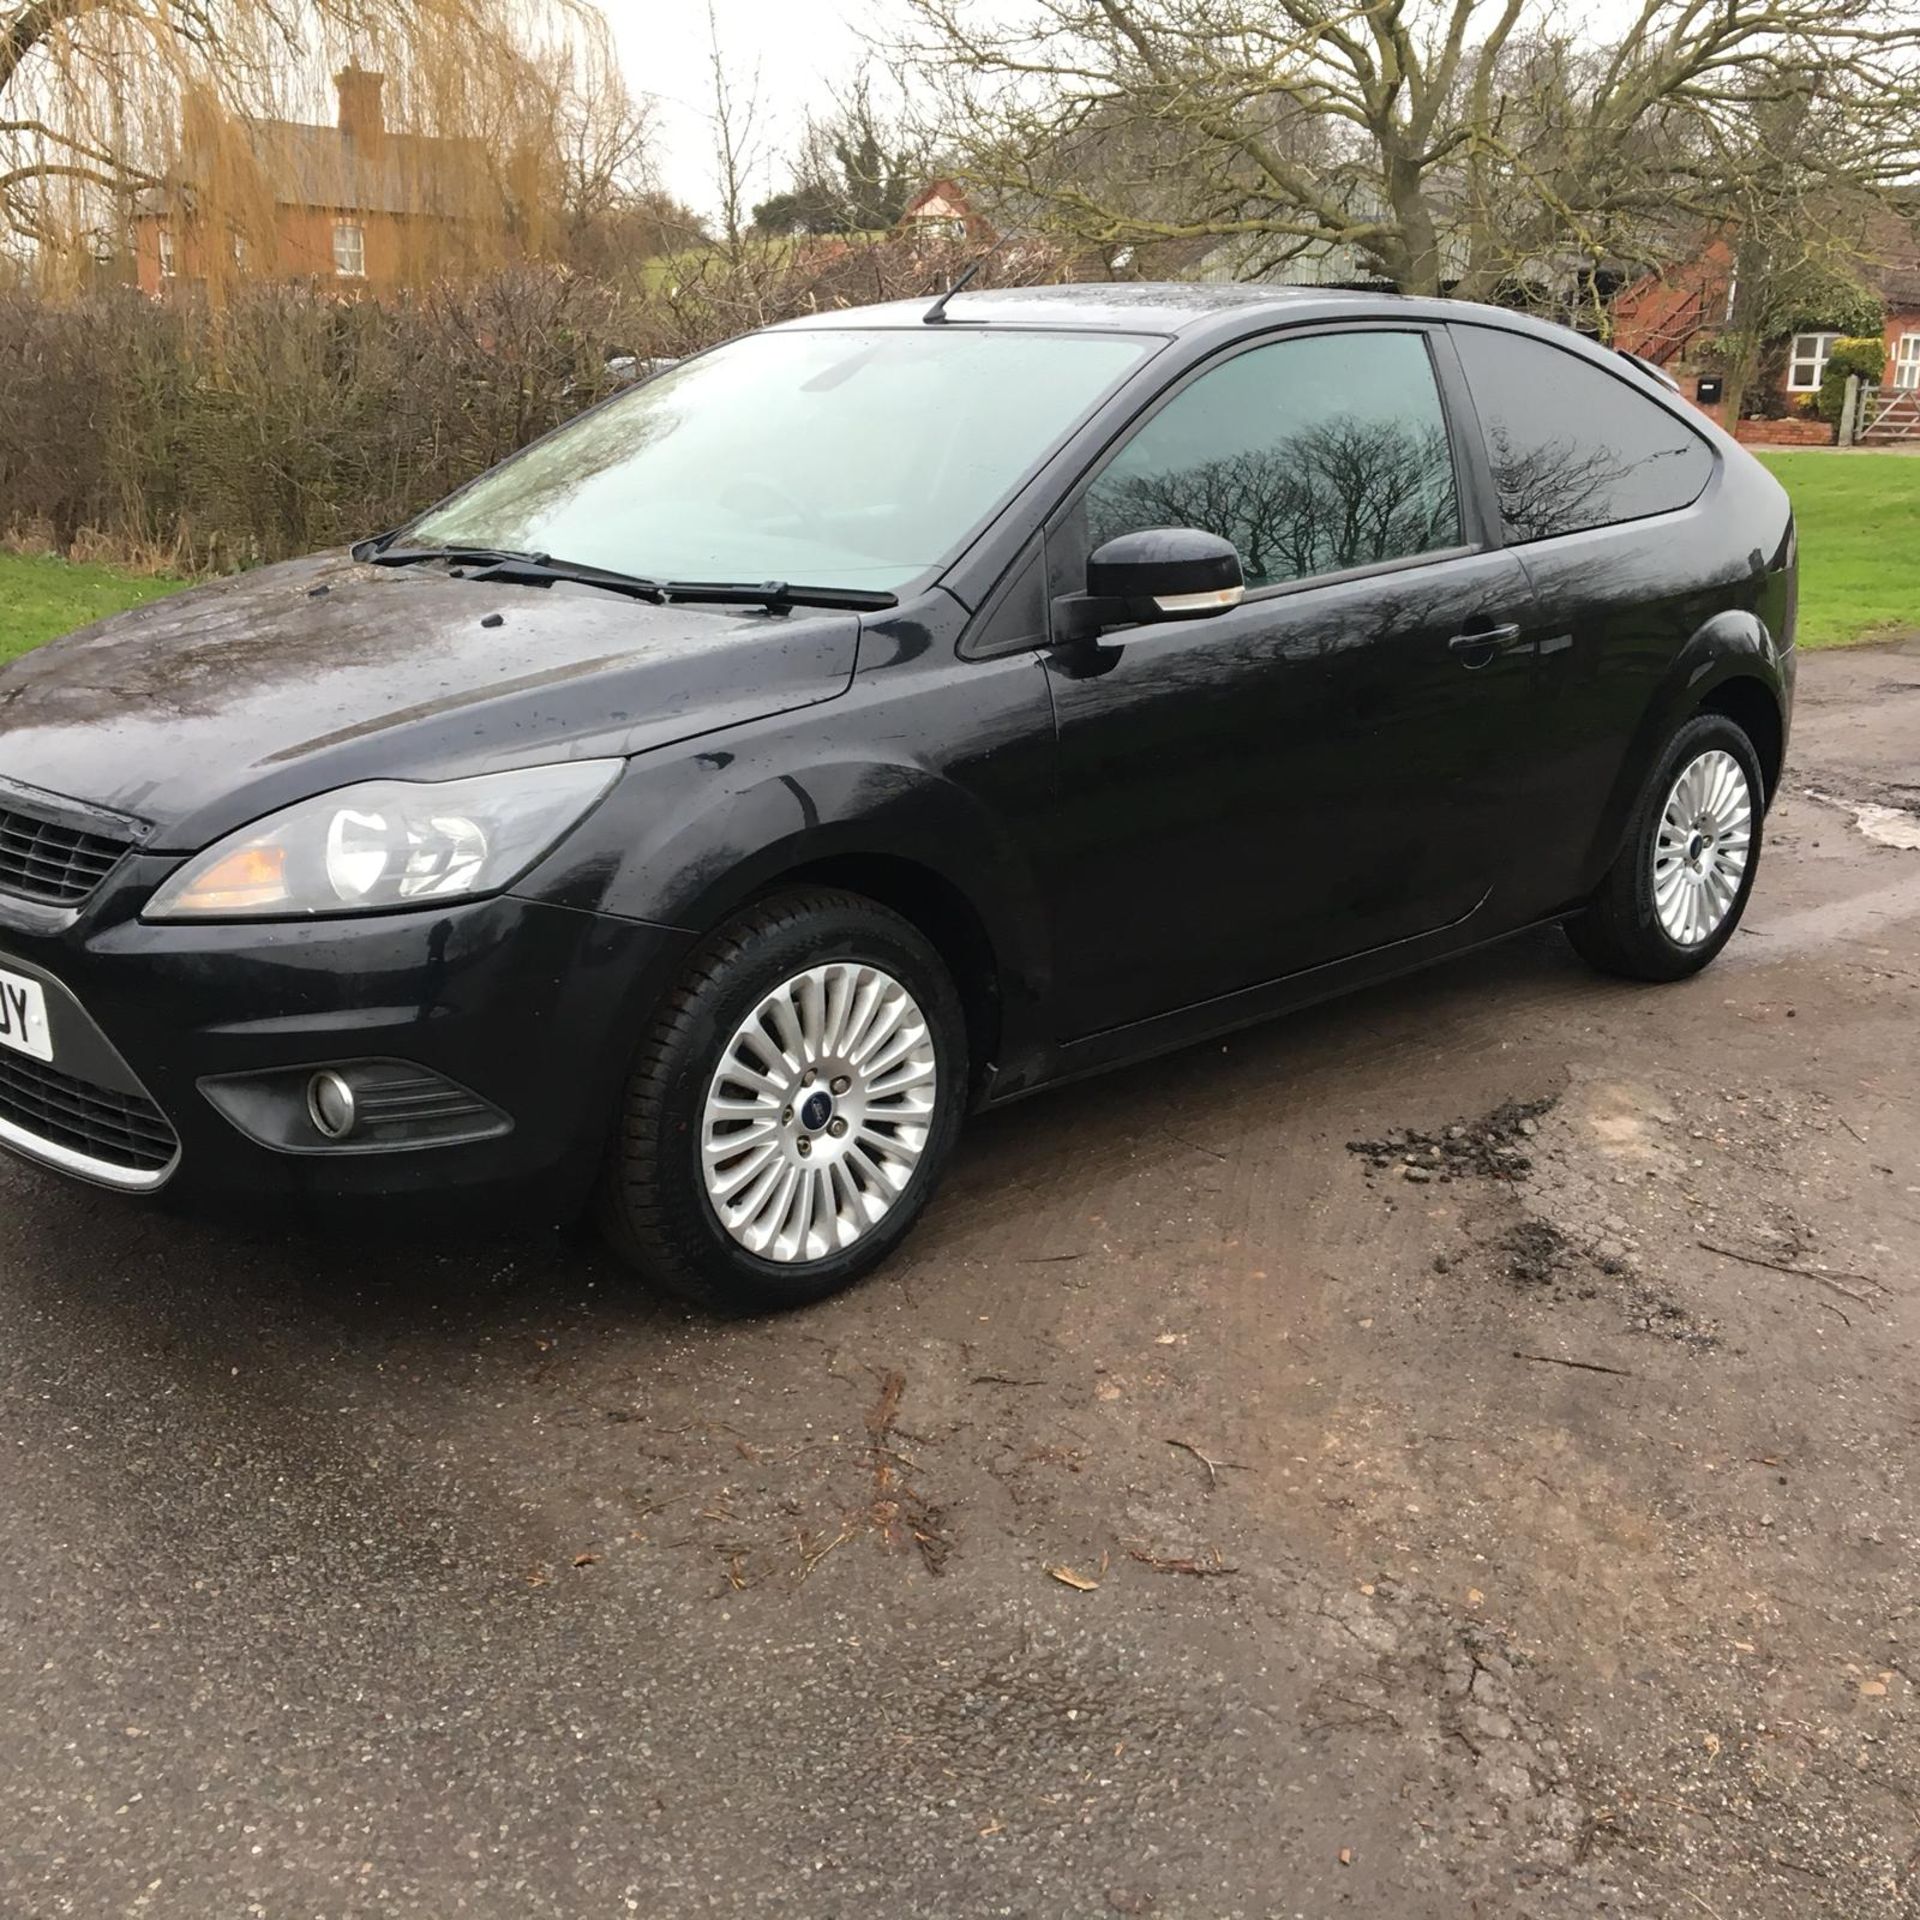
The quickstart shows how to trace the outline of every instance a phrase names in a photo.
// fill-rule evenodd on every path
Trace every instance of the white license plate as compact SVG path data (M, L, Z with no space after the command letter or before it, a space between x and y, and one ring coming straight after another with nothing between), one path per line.
M37 981L0 969L0 1044L49 1063L54 1053L43 988Z

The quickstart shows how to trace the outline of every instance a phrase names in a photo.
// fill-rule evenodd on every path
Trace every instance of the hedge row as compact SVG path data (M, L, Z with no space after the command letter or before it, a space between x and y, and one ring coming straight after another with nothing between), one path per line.
M560 271L523 271L378 302L297 286L251 287L220 307L190 297L157 303L126 289L52 302L26 291L0 292L0 537L148 556L188 570L235 568L342 543L397 523L612 389L611 357L681 354L790 314L934 290L960 263L951 250L890 242L717 251L666 262L622 289ZM1051 277L1052 261L1006 262L990 261L982 282Z

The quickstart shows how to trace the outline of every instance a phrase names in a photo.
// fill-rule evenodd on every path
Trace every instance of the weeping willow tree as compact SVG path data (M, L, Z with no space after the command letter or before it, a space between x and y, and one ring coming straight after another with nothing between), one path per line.
M0 0L0 233L49 285L75 282L146 247L215 296L236 279L335 271L329 214L364 215L352 244L378 250L384 278L402 283L552 254L602 198L626 186L641 158L645 127L622 86L600 13L584 0Z

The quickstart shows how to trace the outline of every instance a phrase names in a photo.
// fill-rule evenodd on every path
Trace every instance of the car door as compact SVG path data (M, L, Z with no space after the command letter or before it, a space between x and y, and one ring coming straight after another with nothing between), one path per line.
M1257 340L1202 366L1166 394L1048 524L1047 565L1054 595L1083 589L1089 551L1118 534L1147 526L1197 526L1235 542L1249 585L1244 604L1208 619L1140 625L1047 654L1059 746L1060 807L1038 856L1051 884L1062 1040L1072 1040L1455 925L1483 905L1502 862L1501 821L1527 749L1531 613L1526 577L1515 560L1483 539L1478 494L1450 436L1441 380L1458 381L1442 331L1411 324L1336 328Z
M1541 636L1536 665L1538 762L1524 811L1532 841L1513 906L1523 915L1553 911L1594 876L1581 870L1642 722L1686 641L1719 611L1756 605L1764 583L1751 554L1728 547L1728 531L1707 512L1704 497L1717 467L1711 444L1683 417L1684 403L1663 404L1627 373L1535 335L1464 321L1451 328L1485 442L1505 543L1525 567L1534 588Z

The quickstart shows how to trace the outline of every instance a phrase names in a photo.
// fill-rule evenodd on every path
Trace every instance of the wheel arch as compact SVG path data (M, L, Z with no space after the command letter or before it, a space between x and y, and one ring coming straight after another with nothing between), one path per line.
M746 905L798 886L822 886L856 894L898 914L926 938L947 966L965 1013L972 1089L980 1094L999 1056L1004 1027L1003 958L977 904L955 880L923 862L894 852L849 849L804 860L762 879L740 905Z
M890 757L861 757L797 765L782 755L752 768L745 779L734 757L715 753L693 766L646 768L614 792L618 808L599 824L606 857L588 868L595 895L577 901L704 937L746 906L793 885L831 885L872 899L913 924L949 962L967 1014L976 1093L989 1069L995 1093L1026 1082L1050 1053L1051 929L1044 894L1005 813L931 768Z
M1786 735L1786 677L1780 655L1762 621L1745 611L1727 611L1705 622L1681 649L1639 721L1591 843L1580 889L1583 895L1598 883L1617 855L1642 790L1668 741L1681 726L1704 711L1724 714L1750 735L1760 760L1769 801L1780 778Z
M1767 800L1774 798L1782 771L1785 737L1784 715L1777 690L1757 673L1737 669L1702 696L1693 710L1695 714L1717 713L1735 722L1752 742L1759 758Z

